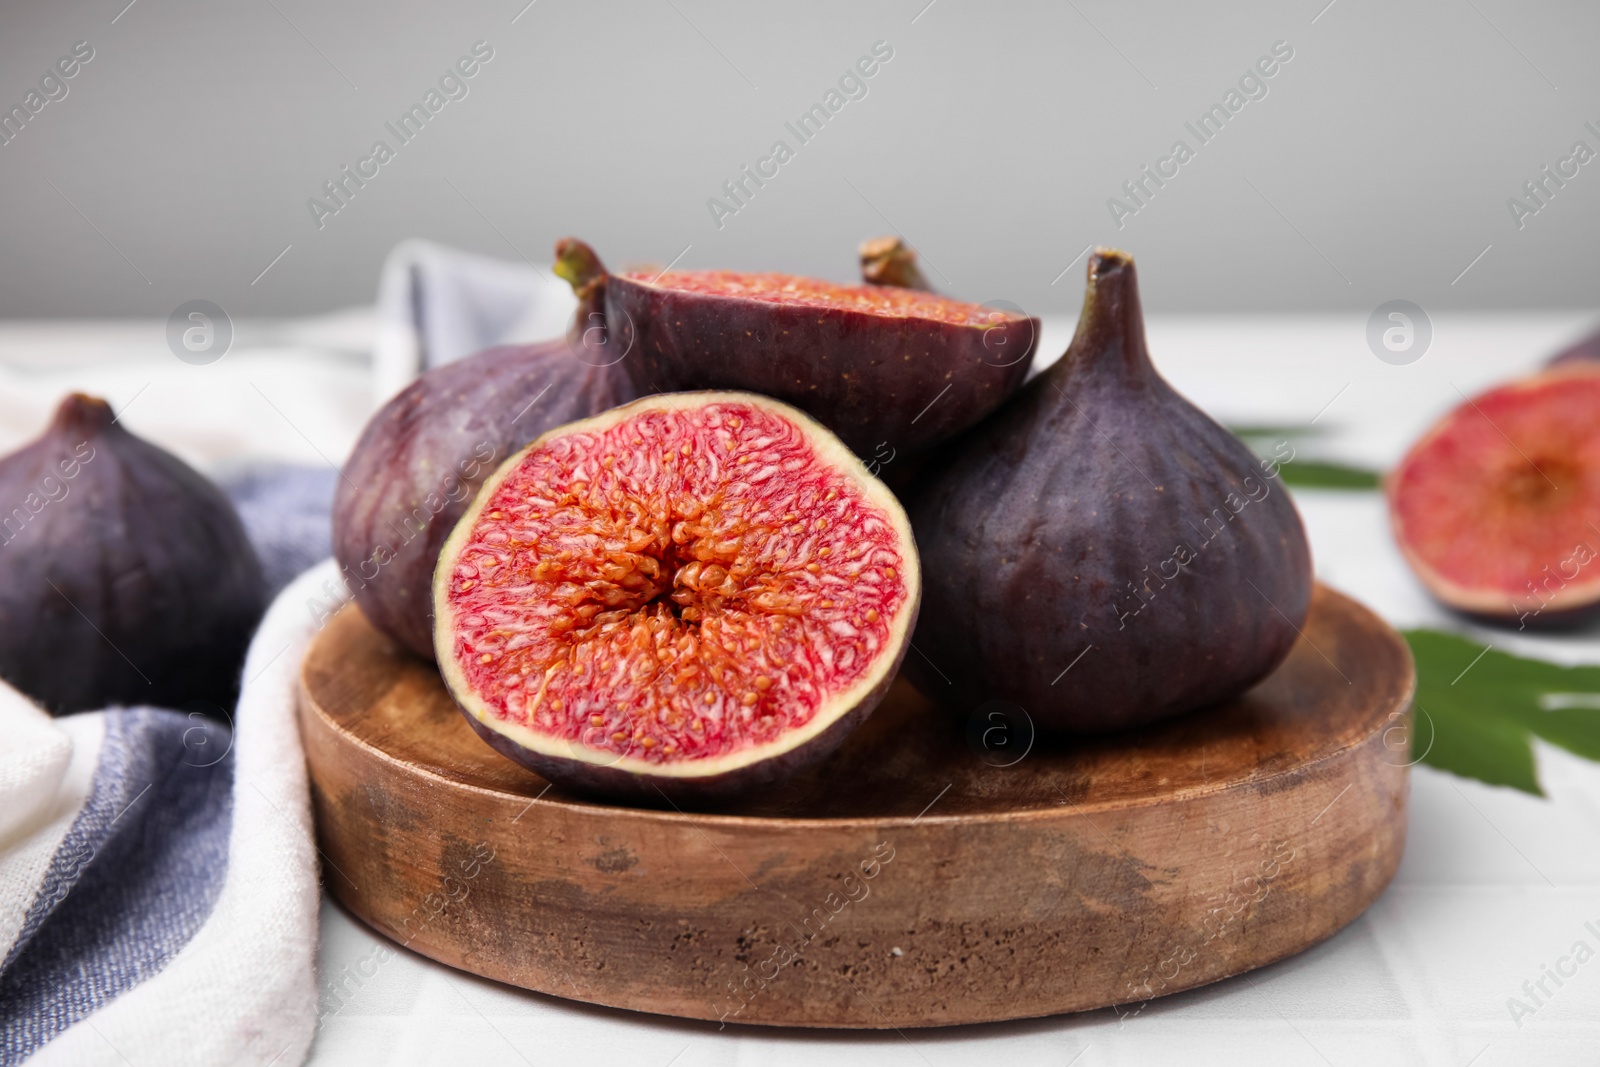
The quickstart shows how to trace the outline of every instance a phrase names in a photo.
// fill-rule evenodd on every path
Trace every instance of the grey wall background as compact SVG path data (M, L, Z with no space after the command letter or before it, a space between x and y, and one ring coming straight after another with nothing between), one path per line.
M0 316L158 315L191 298L214 299L236 316L312 312L371 300L385 251L411 235L545 265L556 236L581 234L615 263L680 260L681 267L761 268L851 278L859 239L895 229L920 249L940 287L974 300L1010 299L1036 312L1073 312L1081 297L1081 253L1090 242L1118 244L1139 257L1148 309L1163 311L1366 309L1396 297L1434 308L1590 307L1599 302L1600 160L1586 165L1519 229L1505 202L1582 140L1598 152L1600 10L1595 4L1468 0L1181 3L977 3L967 0L753 4L726 0L377 2L102 0L0 7L0 104L14 106L78 40L95 55L0 153ZM306 204L346 164L354 165L395 120L481 39L494 58L320 230ZM1180 138L1199 144L1185 129L1281 39L1295 57L1134 216L1114 224L1106 201ZM881 39L894 57L803 147L785 129ZM783 138L796 156L719 230L705 202Z

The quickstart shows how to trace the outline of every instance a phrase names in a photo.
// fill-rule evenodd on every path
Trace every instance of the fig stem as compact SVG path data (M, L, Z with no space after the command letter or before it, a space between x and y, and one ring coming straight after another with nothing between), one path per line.
M1143 376L1154 372L1147 350L1142 309L1133 257L1124 251L1101 247L1095 249L1088 262L1086 292L1077 328L1061 364L1072 372L1093 372Z
M59 405L53 420L54 428L69 429L88 435L93 435L113 424L116 417L109 403L103 399L79 392L66 396Z
M555 244L555 273L571 285L576 295L582 300L598 285L604 282L607 272L601 260L592 248L580 240L568 237L560 239Z
M885 236L867 239L859 247L861 275L864 283L932 292L933 288L919 269L915 252L899 236Z
M590 332L598 327L598 336L605 337L604 300L608 273L596 252L587 243L567 236L556 241L554 272L570 284L579 302L568 330L568 343L575 353L592 347L589 343Z

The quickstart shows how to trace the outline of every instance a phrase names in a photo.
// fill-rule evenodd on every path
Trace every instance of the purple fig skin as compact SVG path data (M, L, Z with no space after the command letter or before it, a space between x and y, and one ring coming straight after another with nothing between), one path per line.
M1077 332L1065 356L972 433L952 444L912 502L911 514L924 566L924 606L914 641L922 656L907 660L911 680L930 697L964 711L999 697L1020 704L1042 731L1101 732L1144 724L1238 694L1271 672L1288 653L1309 609L1313 583L1309 549L1298 513L1273 468L1170 387L1148 359L1134 263L1126 254L1100 249L1088 263L1088 290Z
M634 399L633 386L618 366L600 366L577 356L567 340L497 348L428 371L385 404L370 420L345 465L333 508L333 548L352 596L373 625L422 658L433 660L432 573L444 542L482 483L502 461L548 430Z
M866 240L858 247L862 281L867 284L931 292L935 290L918 267L916 253L897 236L885 236ZM899 496L905 498L914 488L931 455L930 451L917 452L895 462L895 457L881 463L883 452L880 448L873 458L881 460L876 473Z
M846 307L824 308L670 289L648 280L610 274L605 287L605 317L615 342L627 353L622 363L641 393L720 389L746 390L771 396L797 406L837 434L857 455L868 461L885 448L905 455L923 450L982 420L1019 387L1030 369L1039 328L1038 319L996 315L1002 326L955 324L922 318L882 315Z
M64 400L42 437L0 461L0 598L0 675L53 713L61 714L118 704L180 707L198 700L232 708L248 643L266 604L262 569L233 505L216 486L175 456L125 430L104 401L75 393Z
M1559 352L1548 361L1547 366L1554 366L1577 362L1595 361L1600 360L1600 330L1590 334L1574 344Z

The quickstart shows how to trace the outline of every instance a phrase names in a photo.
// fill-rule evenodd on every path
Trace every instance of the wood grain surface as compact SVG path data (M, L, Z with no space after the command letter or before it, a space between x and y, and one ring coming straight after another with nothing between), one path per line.
M1412 665L1405 643L1384 622L1348 598L1319 586L1303 636L1279 671L1238 700L1139 731L1063 742L1033 739L1023 711L995 704L952 718L902 683L843 749L810 773L724 810L633 809L572 797L491 750L468 728L432 666L399 649L348 606L315 639L303 665L300 713L327 889L352 912L390 938L445 964L529 989L604 1005L728 1023L863 1028L931 1026L1030 1017L1140 1002L1262 966L1322 941L1359 915L1390 881L1404 848Z

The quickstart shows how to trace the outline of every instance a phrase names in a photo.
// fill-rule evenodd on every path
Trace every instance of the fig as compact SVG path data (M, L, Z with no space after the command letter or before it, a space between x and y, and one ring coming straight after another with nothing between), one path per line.
M1534 625L1569 623L1587 616L1600 602L1600 534L1594 523L1600 511L1600 428L1593 416L1600 407L1600 363L1577 359L1516 382L1496 387L1457 406L1415 443L1387 480L1386 488L1394 536L1406 560L1427 590L1447 607L1490 621Z
M582 297L588 289L603 289L606 322L612 342L626 354L622 364L641 393L707 389L749 390L787 401L819 420L859 455L871 457L885 449L914 454L978 422L1021 385L1031 365L1039 320L1021 314L891 285L847 285L791 275L710 270L608 274L591 248L569 237L557 244L558 266Z
M1548 361L1548 366L1558 366L1575 362L1591 362L1600 361L1600 330L1590 334L1559 352Z
M170 453L136 436L119 424L106 401L76 393L62 401L51 424L38 439L0 460L0 591L0 676L57 715L120 703L180 707L196 700L232 707L247 644L266 605L262 567L233 506L217 486Z
M332 519L334 552L353 597L373 625L417 655L432 659L431 583L440 548L477 489L501 461L549 429L627 401L635 394L626 376L601 348L583 346L582 316L591 309L580 307L572 339L496 348L427 371L381 407L369 421L344 466L335 498Z
M1230 697L1265 676L1286 656L1309 609L1313 583L1308 545L1300 518L1271 463L1259 461L1244 444L1177 393L1156 371L1147 352L1134 260L1123 252L1099 248L1089 259L1087 293L1076 332L1064 356L985 422L935 459L913 502L912 518L926 574L924 607L909 675L928 696L965 711L994 698L1019 704L1042 731L1097 732L1138 725Z
M445 682L475 731L502 753L569 789L645 801L720 798L769 783L825 757L870 713L888 689L908 645L920 598L919 566L909 522L895 498L833 435L795 409L764 397L732 391L656 395L549 432L504 463L487 481L444 545L434 583L437 656Z

